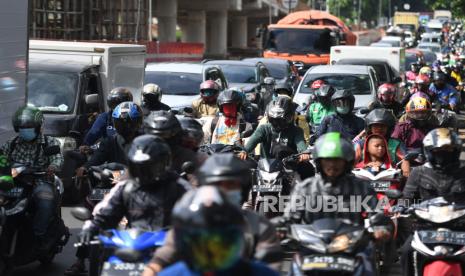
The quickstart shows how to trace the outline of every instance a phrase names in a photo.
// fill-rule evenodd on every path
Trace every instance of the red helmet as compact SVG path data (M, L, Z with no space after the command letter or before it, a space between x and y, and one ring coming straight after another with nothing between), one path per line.
M415 80L415 84L418 90L423 92L427 92L430 82L430 78L426 75L421 74L417 76Z
M390 104L394 102L396 97L397 91L397 89L395 85L388 83L386 83L379 86L377 93L377 97L380 102Z
M203 82L202 82L200 86L200 94L203 100L207 103L215 103L219 93L220 88L218 84L215 81L211 80L207 80Z
M316 80L312 83L311 88L312 89L317 90L315 89L319 89L323 84L324 86L325 82L324 80L317 79L319 80Z

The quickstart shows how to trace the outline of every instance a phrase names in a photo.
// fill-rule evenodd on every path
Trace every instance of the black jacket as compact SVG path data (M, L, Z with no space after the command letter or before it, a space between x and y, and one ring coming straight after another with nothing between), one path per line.
M147 231L155 231L161 228L169 225L171 212L174 205L190 187L188 183L182 179L175 173L170 173L169 177L161 183L152 187L147 187L141 186L133 179L122 181L112 188L110 193L95 208L93 213L94 217L89 227L98 230L115 228L124 216L128 221L128 227L135 228Z
M126 151L130 144L130 142L126 142L124 138L118 134L117 135L110 137L105 138L100 144L98 148L92 155L89 160L84 166L84 167L88 168L92 166L97 166L105 163L106 162L110 163L113 162L119 163L124 165L128 164L126 153Z
M155 111L162 111L160 110L169 111L171 108L169 106L161 102L157 102L150 105L143 104L142 107L144 116L147 116L150 112Z
M324 134L331 132L340 132L343 137L349 140L351 140L357 136L365 127L365 123L363 119L352 114L340 115L336 113L324 117L322 120L310 142L312 144L320 137Z

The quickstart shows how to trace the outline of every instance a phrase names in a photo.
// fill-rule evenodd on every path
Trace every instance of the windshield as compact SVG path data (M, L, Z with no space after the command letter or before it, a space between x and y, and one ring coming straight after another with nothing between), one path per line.
M309 94L312 93L311 84L316 80L321 80L337 89L353 89L354 95L370 95L372 91L372 86L369 75L361 74L354 75L344 74L308 74L303 81L303 85L300 90L299 93Z
M202 74L198 73L169 72L155 71L146 71L144 84L151 83L155 83L161 87L164 94L171 95L198 95L200 85L203 79Z
M330 29L270 29L268 36L268 40L266 43L265 48L273 51L294 54L328 54L330 51L330 47L336 44L332 38Z
M28 76L28 104L31 104L37 107L42 111L48 113L70 113L74 111L75 101L78 88L78 74L74 73L54 72L37 72L31 71Z
M267 69L269 70L271 76L276 79L283 79L288 76L288 68L287 66L283 64L278 64L269 63L265 64Z
M219 65L221 68L229 84L230 83L256 83L257 81L255 70L256 68L252 66L230 65Z

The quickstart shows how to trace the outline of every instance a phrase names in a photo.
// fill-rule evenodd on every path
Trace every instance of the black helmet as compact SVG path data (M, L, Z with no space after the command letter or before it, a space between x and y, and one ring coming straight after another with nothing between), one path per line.
M224 104L235 103L237 107L238 112L242 105L242 98L238 91L231 89L226 90L220 93L217 99L217 103L220 112L223 112L222 107Z
M15 131L18 132L20 128L35 128L36 134L39 134L44 121L44 117L42 112L38 108L31 106L24 106L17 109L13 116L12 120L12 124Z
M285 94L291 97L293 96L293 90L291 86L290 86L288 82L284 81L281 81L277 83L274 88L274 92L277 94L283 94L281 93L277 93L280 91L285 91Z
M365 118L365 130L368 135L370 132L370 127L374 124L382 124L387 126L388 128L388 133L391 133L396 123L396 118L393 113L392 110L383 108L378 108L380 109L375 109L370 112Z
M295 107L292 101L289 97L283 96L279 96L279 97L271 101L268 106L266 113L269 122L276 131L281 131L285 129L291 125L294 118Z
M446 77L444 73L439 71L440 72L434 72L433 77L433 81L445 81L446 79Z
M322 84L315 92L315 94L320 103L327 104L329 104L333 95L335 91L335 89L331 86L326 84Z
M132 139L140 129L143 120L142 109L136 104L132 102L122 102L115 107L112 113L112 117L114 125L116 132L122 136L127 139Z
M220 190L213 186L204 186L194 190L187 192L176 204L173 209L172 216L172 222L174 230L175 243L177 250L189 267L199 272L213 272L228 269L237 262L241 257L244 244L244 231L245 221L241 211L238 207L228 201L227 198Z
M128 88L122 87L118 87L111 90L107 97L107 104L110 110L112 110L119 104L123 102L129 102L133 101L133 97L131 92Z
M128 162L128 168L131 176L137 179L140 185L152 185L164 179L171 167L171 151L168 145L164 141L163 139L153 135L146 134L135 138L131 144L127 154Z
M210 156L198 170L198 177L201 185L207 185L222 181L239 181L242 185L242 198L243 200L247 199L251 187L250 184L250 166L244 161L240 159L231 153L218 153Z
M331 101L335 107L337 113L345 115L345 114L349 114L353 110L355 101L355 98L351 90L345 89L337 89L334 93L331 98ZM340 109L339 105L346 102L348 106L347 110L342 111L342 106Z
M147 83L149 84L144 85L141 95L142 97L142 101L145 105L149 105L149 106L154 103L160 102L162 97L162 89L157 84L151 83Z
M462 147L462 142L456 133L446 128L438 128L429 132L425 137L423 141L423 144L425 156L434 169L442 171L448 171L451 169L456 169L460 164L460 155ZM444 149L439 151L438 149Z
M169 143L171 143L169 139L174 137L181 133L181 126L177 118L172 112L168 111L152 111L144 120L144 132L147 134L153 134L161 137L165 139Z
M181 142L184 147L197 151L200 146L203 142L204 137L204 133L201 125L196 119L189 117L182 117L178 119L181 126L183 134Z
M321 172L321 164L320 160L323 158L340 158L346 160L346 172L349 173L353 168L355 156L355 152L352 143L346 139L342 137L340 133L336 132L330 132L323 135L316 140L312 156L316 163L316 168L318 172Z

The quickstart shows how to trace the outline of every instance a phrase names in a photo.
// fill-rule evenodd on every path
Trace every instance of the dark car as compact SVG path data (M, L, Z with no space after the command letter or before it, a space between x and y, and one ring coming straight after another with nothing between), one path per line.
M296 90L300 82L300 78L298 70L292 62L288 60L272 58L247 58L242 61L262 62L266 67L269 71L271 75L275 79L277 83L286 82L292 87Z
M337 65L365 65L373 67L376 73L378 80L379 84L388 83L399 83L401 80L399 74L387 61L378 59L342 59L336 62Z

